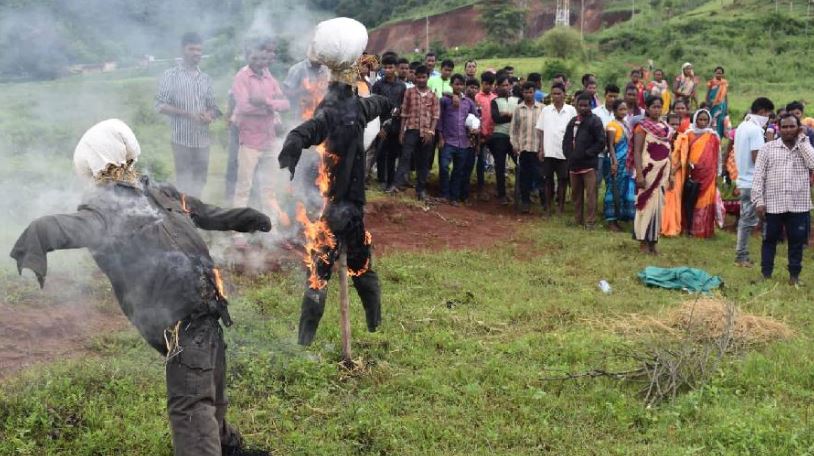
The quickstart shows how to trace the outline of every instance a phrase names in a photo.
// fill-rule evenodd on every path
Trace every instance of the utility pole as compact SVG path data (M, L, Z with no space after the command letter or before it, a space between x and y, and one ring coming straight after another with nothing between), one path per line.
M584 17L585 11L584 0L581 0L580 22L580 37L581 41L584 41Z
M570 26L570 0L557 0L556 12L555 19L555 26L564 26L566 27Z

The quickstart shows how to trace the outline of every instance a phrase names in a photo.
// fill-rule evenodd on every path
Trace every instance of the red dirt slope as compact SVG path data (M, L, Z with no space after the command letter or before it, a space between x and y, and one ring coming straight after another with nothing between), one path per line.
M462 7L429 17L429 38L430 44L439 40L445 47L466 46L473 46L487 37L480 21L480 12L476 6L471 5ZM380 53L386 50L393 50L397 52L411 52L417 49L424 51L426 44L426 18L407 20L381 26L371 31L368 46L370 51ZM556 4L555 0L548 0L543 2L531 2L526 19L526 33L528 37L537 37L554 26ZM602 27L626 20L630 15L624 11L604 15L604 0L586 0L584 30L588 33L596 31ZM574 1L571 5L571 25L578 29L580 25L580 2Z

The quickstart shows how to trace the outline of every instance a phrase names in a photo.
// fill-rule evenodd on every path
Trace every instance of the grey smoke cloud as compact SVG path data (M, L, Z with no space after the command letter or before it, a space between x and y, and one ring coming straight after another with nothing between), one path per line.
M271 1L229 0L142 0L70 0L51 2L33 0L24 6L0 5L0 78L41 77L61 76L53 81L0 84L0 177L0 193L11 196L0 200L0 253L7 254L16 237L31 220L42 215L74 212L86 188L73 174L71 158L76 143L84 131L97 122L109 118L121 118L131 125L144 149L139 168L170 177L169 134L163 117L153 111L156 77L180 53L179 38L185 31L198 31L205 39L205 53L212 56L201 64L216 80L216 99L222 108L233 71L241 65L242 45L252 36L269 36L288 43L288 53L295 61L304 57L311 30L325 15L307 9L302 2L285 0ZM166 60L150 69L126 69L103 75L62 77L66 65L115 60L125 67L134 66L145 53ZM276 161L272 178L278 195L294 195L281 199L291 204L297 200L305 200L308 206L318 206L322 199L312 187L312 176L297 176L293 184L289 182L287 172L276 173ZM269 246L296 236L296 229L276 230L262 240ZM213 163L223 153L223 127L216 127ZM0 261L0 269L12 269L11 261ZM208 194L222 195L220 188L207 190ZM208 187L220 185L211 175ZM314 160L315 154L305 154L303 160ZM291 210L292 225L297 225ZM55 68L59 74L47 74Z

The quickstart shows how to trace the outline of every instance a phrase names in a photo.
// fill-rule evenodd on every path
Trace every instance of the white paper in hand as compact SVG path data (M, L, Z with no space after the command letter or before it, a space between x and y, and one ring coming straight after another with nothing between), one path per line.
M470 113L466 116L465 123L466 127L470 130L479 130L481 124L480 119L476 116Z

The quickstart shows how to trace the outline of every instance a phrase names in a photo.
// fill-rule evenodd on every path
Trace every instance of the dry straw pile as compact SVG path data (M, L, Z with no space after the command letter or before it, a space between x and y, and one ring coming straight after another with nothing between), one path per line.
M658 317L636 314L631 314L614 320L594 323L619 334L630 337L649 335L659 337L668 336L688 338L701 342L721 339L723 337L729 338L735 346L763 344L777 340L784 340L794 336L794 332L784 323L772 318L745 313L732 304L716 298L700 298L684 302L677 308L666 312Z

